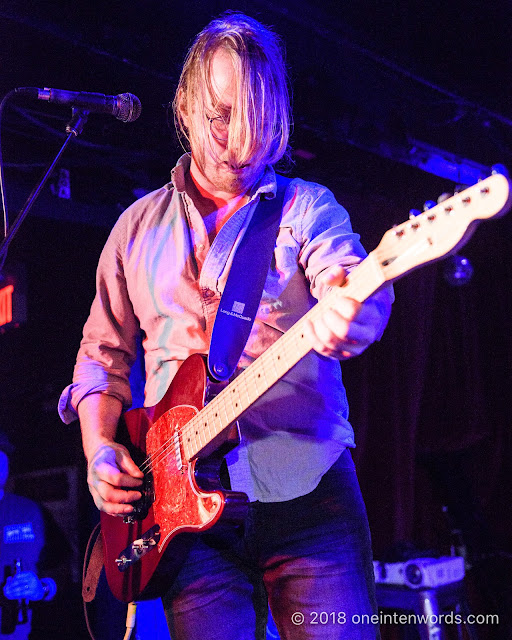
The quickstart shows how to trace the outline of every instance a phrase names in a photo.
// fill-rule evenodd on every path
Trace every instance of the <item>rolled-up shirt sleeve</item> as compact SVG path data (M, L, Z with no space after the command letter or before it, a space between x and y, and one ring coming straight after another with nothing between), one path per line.
M349 216L345 208L338 203L330 190L320 185L315 185L309 192L309 199L305 199L305 204L301 219L302 246L299 258L309 282L312 295L320 300L330 287L324 283L324 277L331 267L342 266L348 273L368 256L361 243L359 234L353 232ZM382 319L381 326L377 333L379 340L389 319L390 308L394 298L393 285L385 285L375 296L375 301Z
M59 401L59 413L62 420L67 424L78 418L77 407L81 400L88 395L95 393L102 393L116 397L120 400L125 408L131 405L131 392L129 382L129 373L136 356L136 337L139 331L139 324L128 295L123 263L126 245L123 218L122 216L112 231L102 252L97 269L96 284L96 295L92 304L90 314L83 330L83 335L74 370L73 381L63 392Z
M325 293L328 287L323 284L323 276L330 267L340 265L348 270L363 260L367 255L360 241L359 235L353 232L349 216L346 210L336 200L333 194L329 189L313 183L308 183L309 187L307 195L304 199L302 214L300 218L300 238L301 248L299 260L310 283L311 293L315 298L320 299Z

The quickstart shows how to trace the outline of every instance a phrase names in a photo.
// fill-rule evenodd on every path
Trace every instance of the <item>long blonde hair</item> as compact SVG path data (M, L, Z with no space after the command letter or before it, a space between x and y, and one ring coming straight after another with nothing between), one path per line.
M201 139L207 141L207 150L213 158L217 158L205 107L208 97L215 108L216 97L211 78L212 58L219 48L228 54L233 64L236 89L236 96L231 109L227 148L230 163L236 166L263 163L274 165L287 153L291 119L289 95L283 54L278 36L268 28L257 21L241 13L224 13L207 25L197 36L187 55L173 103L177 132L189 142L201 132ZM185 111L191 125L187 130L180 109Z

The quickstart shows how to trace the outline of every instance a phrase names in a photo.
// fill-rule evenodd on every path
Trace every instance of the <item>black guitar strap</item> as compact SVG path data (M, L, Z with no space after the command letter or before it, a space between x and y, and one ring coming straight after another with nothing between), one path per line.
M208 359L209 372L216 380L225 381L230 378L236 367L247 341L256 316L275 246L276 239L282 214L285 191L291 179L276 175L277 189L275 198L267 199L262 196L254 212L247 229L236 251L217 313L213 329Z

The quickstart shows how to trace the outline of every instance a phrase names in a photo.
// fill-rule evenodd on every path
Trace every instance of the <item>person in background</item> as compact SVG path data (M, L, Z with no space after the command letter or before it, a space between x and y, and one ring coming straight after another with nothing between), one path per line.
M2 588L0 598L0 640L26 640L29 636L32 624L32 603L42 601L49 601L53 599L57 591L56 583L51 577L38 577L38 565L45 543L45 529L42 511L36 503L24 497L15 495L6 491L6 487L9 476L9 457L15 449L5 434L0 432L0 565L2 572Z

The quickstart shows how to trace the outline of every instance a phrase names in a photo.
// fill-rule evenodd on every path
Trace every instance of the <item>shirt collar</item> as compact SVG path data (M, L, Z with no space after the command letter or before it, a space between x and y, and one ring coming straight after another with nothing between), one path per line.
M272 166L267 165L262 174L251 190L250 195L250 200L254 199L258 196L271 199L275 197L277 188L276 177L275 172ZM191 157L190 153L185 153L180 158L171 172L171 182L166 186L171 189L172 185L180 194L186 192L185 174L190 170Z
M174 187L179 193L183 193L186 191L185 180L185 174L190 170L191 157L191 153L184 153L179 159L175 166L171 172L171 183L167 184L168 188Z

